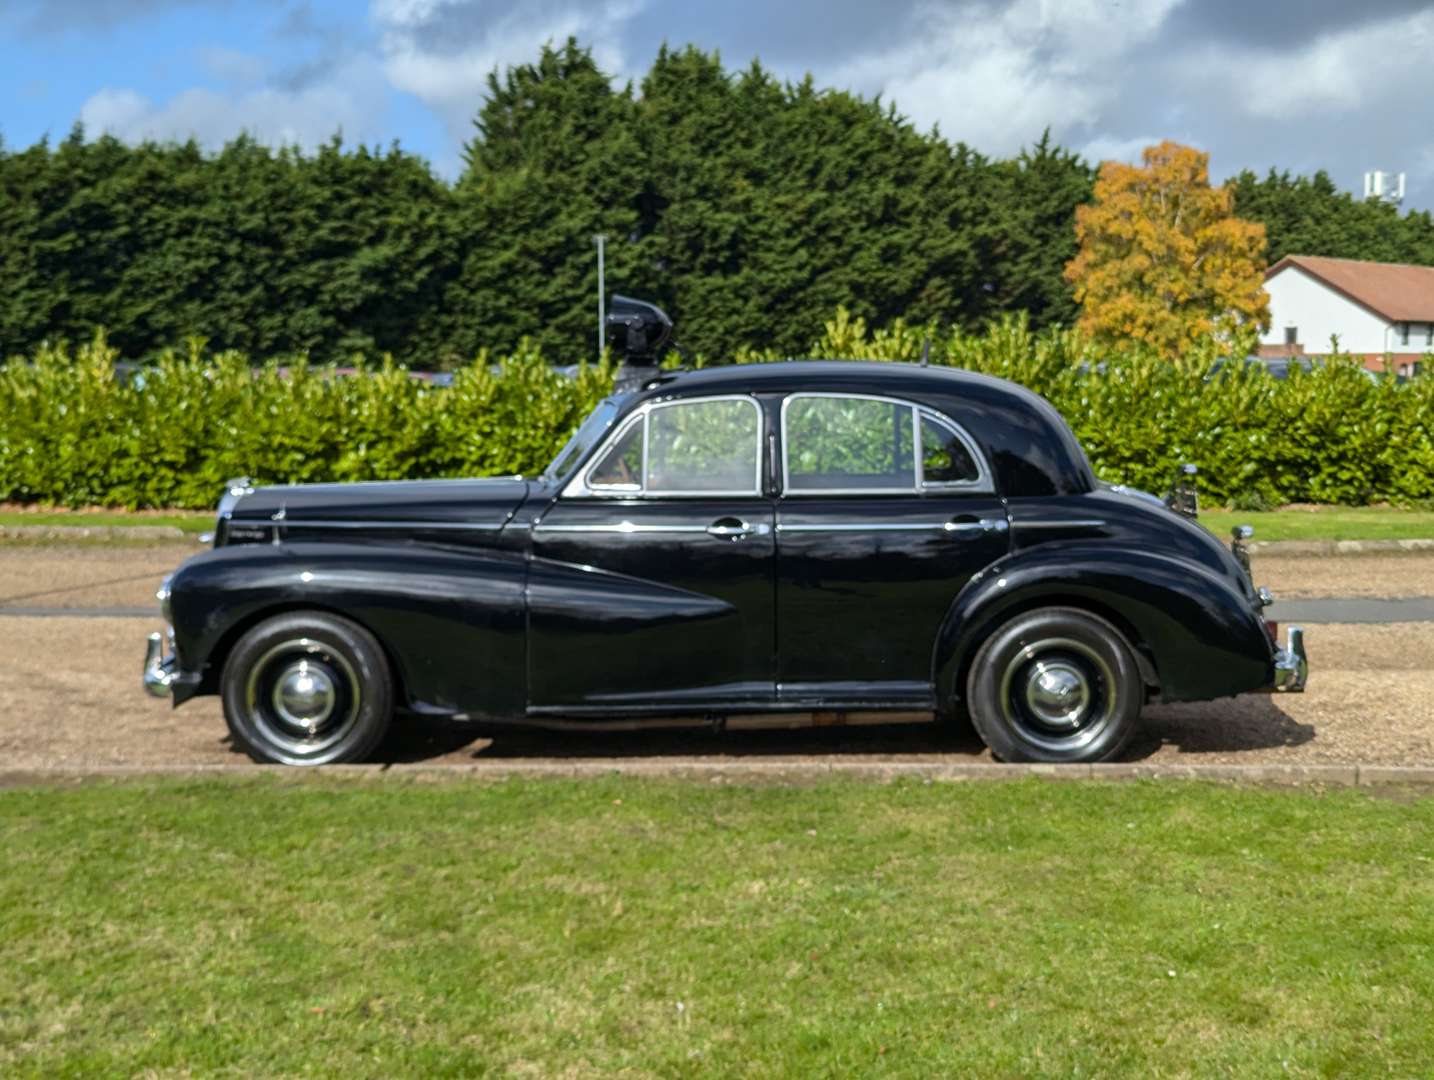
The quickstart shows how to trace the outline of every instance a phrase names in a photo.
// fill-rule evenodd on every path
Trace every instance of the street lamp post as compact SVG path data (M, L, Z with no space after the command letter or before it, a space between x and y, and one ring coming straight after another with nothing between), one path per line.
M597 277L598 281L597 296L598 317L597 330L597 343L598 357L600 361L604 347L605 313L605 234L595 234L593 238L597 248Z

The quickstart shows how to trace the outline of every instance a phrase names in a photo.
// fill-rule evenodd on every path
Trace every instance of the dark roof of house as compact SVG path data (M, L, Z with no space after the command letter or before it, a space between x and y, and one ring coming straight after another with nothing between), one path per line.
M1290 254L1269 268L1264 277L1267 281L1290 265L1297 267L1353 301L1390 321L1434 321L1434 267Z

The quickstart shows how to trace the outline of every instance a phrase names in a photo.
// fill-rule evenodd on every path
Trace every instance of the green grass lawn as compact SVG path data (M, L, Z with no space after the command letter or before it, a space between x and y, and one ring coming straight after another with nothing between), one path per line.
M7 1075L750 1075L754 1076L1163 1075L1425 1075L1434 1055L1434 799L1177 783L822 784L814 787L736 786L672 781L350 781L311 777L156 781L0 791L0 1073Z
M1386 508L1321 507L1317 509L1287 509L1268 512L1250 512L1202 510L1199 520L1223 539L1228 539L1232 526L1248 523L1254 527L1256 540L1349 540L1434 538L1434 511L1405 510Z
M89 527L112 526L172 526L194 534L212 530L215 522L215 513L166 512L86 511L36 511L26 510L0 510L0 526L66 526Z

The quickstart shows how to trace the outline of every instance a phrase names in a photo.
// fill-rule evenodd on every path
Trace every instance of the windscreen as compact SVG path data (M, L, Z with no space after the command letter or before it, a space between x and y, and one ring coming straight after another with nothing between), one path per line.
M619 406L615 399L609 398L601 402L580 426L541 475L543 479L556 480L568 474L606 432L619 411Z

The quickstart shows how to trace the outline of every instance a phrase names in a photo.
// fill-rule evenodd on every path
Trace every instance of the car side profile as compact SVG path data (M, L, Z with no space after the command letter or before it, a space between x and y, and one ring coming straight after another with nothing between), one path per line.
M1198 524L1146 494L1099 482L1068 425L1044 399L1012 383L953 369L891 363L798 361L679 372L638 366L628 385L601 403L539 477L262 487L236 481L222 499L213 547L182 564L161 591L169 638L151 635L144 684L176 703L218 693L234 740L257 759L298 765L361 760L372 753L397 715L544 727L770 726L966 717L1001 760L1087 763L1117 756L1136 730L1144 704L1303 688L1308 668L1299 627L1282 647L1246 565Z

